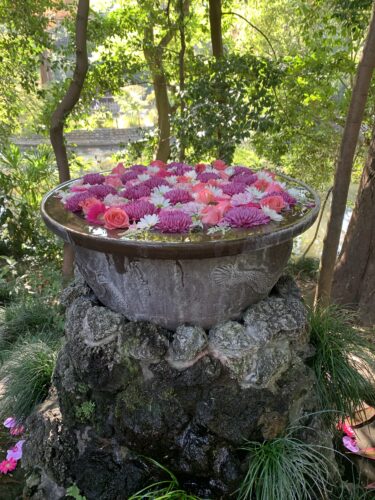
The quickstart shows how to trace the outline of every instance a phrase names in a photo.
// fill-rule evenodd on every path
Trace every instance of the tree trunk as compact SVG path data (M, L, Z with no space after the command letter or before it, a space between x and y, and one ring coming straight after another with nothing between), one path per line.
M184 0L179 0L179 23L180 43L181 45L179 53L179 79L180 101L180 115L182 121L185 114L186 104L184 96L185 82L185 56L186 48L185 25L185 19ZM185 157L185 144L184 135L182 131L179 140L179 161L184 163Z
M335 269L332 291L332 297L334 302L344 305L349 305L357 310L362 323L366 325L375 325L375 191L375 123L374 125L367 161L363 172L354 210L349 225L337 265Z
M221 0L209 0L209 10L210 28L212 47L212 51L213 55L217 60L223 56L223 49L222 32L221 23L222 13L221 4Z
M66 118L69 115L79 99L88 68L87 43L87 29L89 10L89 0L79 0L77 9L76 28L76 64L72 80L65 95L55 110L51 118L50 137L51 143L55 154L59 175L60 182L64 182L70 180L70 174L69 165L63 132ZM63 278L67 280L73 273L73 265L74 257L73 250L67 243L64 247Z
M158 114L158 124L159 136L158 147L156 155L156 159L166 162L168 161L170 154L170 133L171 129L170 122L170 112L171 108L168 95L166 76L163 70L153 73L153 84L155 96L157 112Z
M353 162L361 124L363 117L372 75L375 65L375 3L361 60L358 66L355 84L353 90L341 144L340 152L336 168L332 198L331 211L326 234L324 241L320 272L316 293L315 303L325 306L329 304L330 300L333 276L339 243L343 219L345 212Z

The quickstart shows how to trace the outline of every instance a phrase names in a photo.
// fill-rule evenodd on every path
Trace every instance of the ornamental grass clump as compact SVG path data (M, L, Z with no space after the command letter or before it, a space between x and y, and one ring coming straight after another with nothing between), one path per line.
M2 380L4 388L0 400L0 416L5 418L9 415L13 415L17 420L21 421L30 415L35 406L44 400L47 395L50 385L56 361L58 350L60 346L60 341L46 336L44 338L32 337L19 342L6 354L6 360L0 369L0 380Z
M375 406L375 390L373 373L375 368L375 345L367 340L353 325L355 319L354 315L335 306L331 306L325 309L319 308L309 313L310 341L316 350L313 360L313 366L317 379L317 389L322 409L337 411L326 413L328 419L333 423L339 418L347 416L354 416L354 412L366 402L371 406Z
M150 458L147 459L155 466L165 472L168 477L167 479L156 482L148 486L137 492L128 499L131 500L144 500L148 499L153 500L200 500L199 498L186 492L180 488L178 480L172 472L156 461Z
M322 498L331 498L330 493L335 487L332 481L333 467L325 452L324 448L317 445L309 444L298 439L293 434L297 429L289 429L285 435L262 443L258 442L246 442L242 449L249 453L249 463L246 475L242 483L237 496L238 500L304 500Z

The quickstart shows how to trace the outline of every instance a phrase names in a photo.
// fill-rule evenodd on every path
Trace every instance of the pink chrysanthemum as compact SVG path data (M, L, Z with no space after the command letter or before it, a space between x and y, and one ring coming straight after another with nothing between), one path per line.
M83 176L83 182L84 184L97 185L103 184L105 180L105 176L99 173L90 173Z
M296 198L295 198L288 193L289 192L283 191L278 192L274 191L276 192L267 193L263 198L263 199L274 196L281 196L286 204L290 206L291 207L295 206L297 202Z
M264 214L262 210L256 208L250 207L245 207L241 206L232 208L226 213L224 219L231 227L242 228L247 228L268 223L270 220L270 218Z
M160 231L164 233L181 233L188 232L192 223L192 218L181 210L161 210L159 214L159 222L157 226Z
M97 198L102 200L103 199L109 194L117 194L117 190L113 187L108 185L96 185L91 187L88 191L90 195Z
M151 188L143 184L138 185L129 187L123 191L122 191L121 195L126 198L132 200L136 200L140 198L149 196L151 193Z
M187 191L183 189L172 189L165 194L165 198L166 198L174 205L178 203L186 203L190 202L194 200L190 193Z
M193 170L193 168L189 165L183 163L177 162L171 162L168 166L168 170L174 175L181 176L185 174L187 172Z
M147 180L141 184L147 186L152 189L156 187L162 186L162 185L166 186L170 186L170 185L166 180L161 177L158 177L154 176Z
M242 173L236 174L231 177L231 182L235 183L239 182L240 183L245 183L246 185L250 185L257 181L257 175L249 172L245 173Z
M87 192L82 192L75 194L67 199L66 200L65 205L64 205L67 210L71 212L79 212L81 209L80 203L87 199L88 198L92 197L88 190Z
M123 184L126 184L128 181L137 179L138 175L139 175L136 171L128 170L123 174L120 176L122 177L120 177Z
M138 175L146 172L147 171L147 167L145 165L139 164L135 164L130 167L130 170L137 173Z
M121 206L128 215L131 221L138 221L146 215L151 215L156 213L156 207L151 203L147 201L141 200L137 200L130 203Z
M242 166L236 166L232 169L234 170L234 174L232 175L243 174L249 174L247 173L253 174L253 172L250 168Z
M213 172L202 172L204 173L200 173L197 175L197 179L201 182L207 183L208 181L212 179L213 180L220 179L220 176L217 174Z
M226 194L230 196L241 193L245 192L247 185L244 183L235 182L237 183L231 183L225 184L220 186L224 194Z

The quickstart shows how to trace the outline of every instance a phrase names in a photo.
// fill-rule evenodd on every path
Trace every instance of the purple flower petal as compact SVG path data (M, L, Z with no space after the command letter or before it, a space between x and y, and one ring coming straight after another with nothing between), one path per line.
M164 233L183 233L189 231L192 221L191 217L182 211L180 210L161 210L159 214L159 224L155 227Z
M265 212L257 208L240 206L229 209L227 213L225 214L224 221L228 223L231 227L240 228L248 228L268 223L271 219L263 213Z

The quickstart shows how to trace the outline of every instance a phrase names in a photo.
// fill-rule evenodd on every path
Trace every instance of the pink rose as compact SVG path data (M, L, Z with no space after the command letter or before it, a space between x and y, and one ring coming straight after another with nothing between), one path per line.
M254 187L261 191L265 191L269 185L269 182L264 179L259 179L254 183L252 184Z
M126 212L122 208L118 207L110 207L104 214L104 224L105 228L110 229L129 228L129 218Z
M273 183L275 182L269 184L265 191L268 193L279 192L283 192L283 188L277 183Z
M190 182L190 181L189 177L182 175L183 176L178 176L177 179L178 183L185 183L185 184Z
M123 184L120 177L117 175L110 175L108 176L107 176L104 182L104 184L117 188L123 185Z
M127 171L126 170L123 164L124 163L118 163L118 165L111 170L112 174L122 175L123 174Z
M212 166L218 170L226 170L224 169L228 167L224 161L218 159L212 162Z
M215 201L215 195L208 189L204 189L200 191L195 195L196 202L197 201L201 203L207 204L211 203Z
M156 166L160 168L166 168L166 163L160 160L155 160L150 163L150 166Z
M199 163L195 165L195 169L197 173L201 173L205 171L206 167L206 165L202 163Z
M197 184L193 186L192 185L191 191L194 192L199 192L205 189L206 189L206 184L201 182Z
M283 198L280 196L276 195L274 196L270 196L261 200L260 203L261 206L266 206L279 213L285 206L285 202Z
M96 224L102 225L104 224L103 217L106 210L106 208L104 204L100 202L99 203L93 204L88 210L86 214L86 217L89 222Z
M101 204L100 200L94 197L89 197L91 198L87 198L79 203L79 205L84 213L86 215L90 208L94 205L99 203L100 204Z
M202 221L205 224L212 225L216 225L221 220L222 216L220 209L216 206L212 205L211 206L207 206L201 211Z
M166 170L162 168L160 168L158 172L155 174L158 178L159 177L163 178L171 176L171 173Z
M220 211L221 217L223 217L227 211L231 208L231 204L229 200L223 200L225 201L220 201L215 207Z

